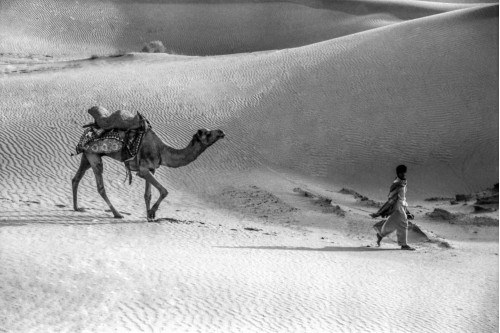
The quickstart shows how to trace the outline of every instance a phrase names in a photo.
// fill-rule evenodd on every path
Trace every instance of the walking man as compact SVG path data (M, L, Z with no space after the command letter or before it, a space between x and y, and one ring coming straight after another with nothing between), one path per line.
M387 202L375 213L369 215L374 218L380 217L390 217L381 225L376 224L374 227L377 233L377 245L380 246L380 243L383 238L396 230L398 243L401 247L402 250L408 250L412 251L416 250L407 244L408 219L413 219L414 217L408 210L408 205L406 199L406 187L407 183L406 178L407 167L404 165L399 165L396 169L397 176L390 188Z

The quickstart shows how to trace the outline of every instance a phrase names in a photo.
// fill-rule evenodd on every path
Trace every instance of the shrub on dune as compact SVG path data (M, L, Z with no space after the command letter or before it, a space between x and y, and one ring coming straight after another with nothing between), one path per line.
M160 41L152 41L150 42L145 44L145 45L142 50L142 52L153 53L164 53L166 50L162 42Z

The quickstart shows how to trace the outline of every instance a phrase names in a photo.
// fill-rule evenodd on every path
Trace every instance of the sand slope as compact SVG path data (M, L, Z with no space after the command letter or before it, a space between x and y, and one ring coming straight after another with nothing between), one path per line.
M335 2L313 1L276 2L216 1L212 3L131 1L123 2L7 1L0 5L0 278L0 331L166 332L494 332L498 330L498 211L474 215L473 201L452 205L449 200L421 201L430 197L447 197L479 191L498 183L498 4L378 1ZM158 211L159 223L145 223L142 180L135 176L132 186L124 183L125 170L119 163L105 160L105 185L111 201L126 217L115 221L97 192L91 171L80 184L80 203L87 211L80 213L72 211L71 181L81 158L70 156L90 116L85 111L93 105L143 112L164 142L178 149L185 146L199 127L221 128L227 135L191 164L179 169L161 168L155 175L171 192ZM385 240L381 249L374 248L373 222L367 215L377 207L350 194L358 192L375 201L384 201L395 164L408 164L410 208L431 242L412 231L409 236L418 253L399 252L394 235ZM174 52L185 55L130 53L115 57L87 57L139 50L143 42L161 38ZM461 219L441 220L429 215L436 207L460 214Z
M35 1L4 1L0 13L0 23L2 34L0 49L7 53L42 54L76 56L136 51L140 51L145 43L154 40L161 40L170 52L191 55L208 55L249 52L301 46L400 22L471 6L466 4L427 3L416 1L401 2L395 1L359 1L353 2L291 1L286 2L264 1L115 1L104 2L92 0L75 3L57 0L39 0Z
M485 274L484 266L493 266L499 257L485 251L480 259L463 250L429 250L416 255L384 249L363 248L345 239L335 238L335 244L321 239L319 234L309 235L265 226L263 232L247 231L212 215L204 215L202 224L196 220L179 223L144 224L131 222L115 224L103 220L83 225L74 224L76 216L66 213L61 222L3 226L1 230L2 240L2 330L10 331L110 332L115 331L148 332L194 332L201 331L224 332L337 332L360 331L376 332L399 331L439 332L448 331L461 332L474 331L493 332L498 326L497 308L498 298L493 287L498 284L498 270L492 269ZM11 237L22 237L23 243L6 241Z
M480 9L467 9L366 32L305 47L259 54L224 56L213 58L181 58L173 62L165 55L134 55L114 60L86 61L66 64L80 68L57 72L49 71L31 76L9 76L4 79L3 92L9 104L2 106L5 130L1 133L6 150L13 149L13 139L34 155L17 156L7 163L6 169L12 173L19 165L38 165L30 176L37 177L40 172L55 180L62 171L68 179L75 168L67 154L78 139L81 132L79 126L90 119L85 109L98 103L110 109L123 108L140 111L148 116L167 142L179 146L185 145L196 129L204 126L220 127L230 135L231 144L215 147L219 167L226 170L251 167L261 164L276 166L318 177L340 186L363 187L367 194L384 197L394 164L405 163L411 167L415 194L420 198L481 190L496 182L498 171L498 93L497 18L498 6L488 6ZM50 154L44 154L49 163L34 160L48 141L59 147ZM34 129L31 125L42 118L53 127L66 129L63 133L46 128ZM28 143L32 131L41 131L46 140ZM63 162L68 168L55 172L50 165ZM367 164L373 168L369 174L365 172ZM21 178L28 180L31 170Z

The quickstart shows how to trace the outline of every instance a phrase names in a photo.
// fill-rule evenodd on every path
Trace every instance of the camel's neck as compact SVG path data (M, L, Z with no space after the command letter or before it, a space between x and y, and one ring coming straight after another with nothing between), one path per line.
M180 149L176 149L168 146L164 144L161 149L161 165L167 166L173 168L181 167L189 164L195 160L207 147L202 146L200 142L193 139L186 148Z

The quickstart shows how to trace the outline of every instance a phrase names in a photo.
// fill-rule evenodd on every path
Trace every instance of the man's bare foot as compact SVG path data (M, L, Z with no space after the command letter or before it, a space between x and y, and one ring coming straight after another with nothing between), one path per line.
M413 248L407 245L403 245L402 247L401 245L401 250L415 251L415 248Z
M380 247L380 243L383 238L380 234L377 233L376 235L377 237L377 246Z

